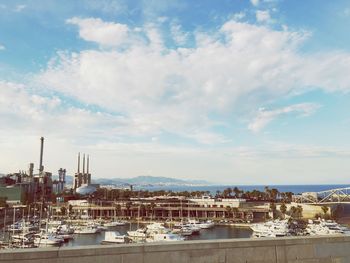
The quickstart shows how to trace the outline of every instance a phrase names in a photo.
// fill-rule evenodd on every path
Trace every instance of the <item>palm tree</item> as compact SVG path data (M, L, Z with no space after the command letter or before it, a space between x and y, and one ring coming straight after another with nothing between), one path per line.
M273 216L274 220L275 219L276 209L276 204L274 202L270 202L270 203L269 207L272 212Z
M237 212L238 214L239 210L237 207L233 207L232 210L233 218L236 218L237 216Z
M151 213L152 219L153 220L156 204L153 202L151 202L150 207L151 205L151 209L152 215Z
M233 192L235 193L235 197L238 198L241 192L238 188L239 187L234 187Z
M117 204L116 207L116 213L118 217L121 213L121 211L122 209L120 204Z
M324 218L325 217L329 209L329 207L328 207L324 205L324 206L321 207L322 210L324 214Z
M228 218L229 218L232 212L232 207L231 206L227 206L226 209L227 215L228 213Z
M279 191L277 189L273 188L270 190L271 198L273 201L277 201L276 200L279 194Z
M283 215L283 218L285 216L287 209L287 207L285 203L282 203L280 206L280 210Z

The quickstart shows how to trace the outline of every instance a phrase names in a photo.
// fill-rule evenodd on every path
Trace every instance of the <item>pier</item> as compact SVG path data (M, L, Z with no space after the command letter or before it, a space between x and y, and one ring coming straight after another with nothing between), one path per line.
M341 263L350 262L350 237L346 236L328 236L326 237L304 237L268 239L232 239L209 241L195 241L163 243L139 244L125 245L93 246L70 248L46 248L6 251L0 252L0 262L5 263L45 263L49 262L58 263L68 262L75 263L92 263L103 262L126 263L240 263L332 263L337 262Z

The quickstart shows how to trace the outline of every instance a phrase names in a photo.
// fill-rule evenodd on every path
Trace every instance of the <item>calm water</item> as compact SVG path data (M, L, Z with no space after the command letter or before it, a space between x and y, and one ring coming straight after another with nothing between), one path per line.
M199 235L193 235L187 238L190 240L207 240L217 239L240 238L247 238L251 237L252 231L248 228L242 228L227 226L216 226L211 229L202 229ZM96 234L74 235L75 239L69 242L64 244L64 246L72 247L75 246L93 245L100 244L104 237L104 232ZM137 224L131 224L133 225L121 226L116 227L109 230L115 230L122 234L124 234L131 229L133 230L137 229Z

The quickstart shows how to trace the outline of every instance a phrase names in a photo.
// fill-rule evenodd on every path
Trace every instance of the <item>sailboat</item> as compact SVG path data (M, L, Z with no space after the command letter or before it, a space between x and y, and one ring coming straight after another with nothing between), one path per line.
M140 228L139 220L140 218L140 209L141 203L138 208L138 214L137 225L137 229L134 231L127 231L128 236L134 241L139 242L143 242L145 241L147 236L146 229L142 228ZM131 228L131 224L130 222L130 226Z

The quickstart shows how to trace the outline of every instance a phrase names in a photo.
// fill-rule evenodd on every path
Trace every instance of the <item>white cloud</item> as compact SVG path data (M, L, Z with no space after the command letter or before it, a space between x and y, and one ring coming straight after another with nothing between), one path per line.
M171 26L171 33L174 40L178 45L182 45L186 44L187 41L189 36L189 33L185 32L181 29L181 26L175 23L172 23Z
M232 148L232 142L237 143L233 135L228 135L229 128L220 134L221 127L232 124L231 116L239 115L245 118L262 105L271 105L283 98L303 93L307 89L320 89L330 92L348 92L350 88L350 54L345 51L303 54L299 49L310 36L310 32L290 30L286 27L281 31L264 26L238 22L240 15L225 23L216 31L195 30L190 33L179 27L173 28L166 20L162 26L148 23L138 28L94 18L71 18L67 22L78 26L80 38L109 48L85 50L74 53L62 50L33 81L31 87L39 84L42 89L34 90L25 85L0 82L0 115L2 122L0 133L0 147L3 154L0 160L0 167L6 171L24 169L38 147L38 137L45 136L48 142L46 163L50 171L55 171L61 163L72 172L75 166L75 153L85 150L95 156L94 176L139 175L151 169L155 175L202 178L232 182L232 170L239 176L238 183L279 183L289 176L289 182L307 183L301 176L307 173L327 178L329 170L347 176L347 171L338 167L345 167L349 154L347 149L307 145L266 145L247 147L238 142L242 147ZM318 109L318 104L304 103L268 110L261 110L248 127L253 131L258 132L271 122L285 115L308 116ZM188 35L196 41L189 47L168 47L166 37L172 34L184 43ZM175 140L168 144L166 136L174 136ZM271 176L264 178L260 174L262 170ZM111 175L108 171L117 171Z
M211 131L215 123L209 114L214 113L220 115L234 112L243 106L246 114L266 102L259 98L268 97L271 102L281 97L302 92L307 87L316 87L326 90L350 90L350 77L347 73L350 69L350 53L334 53L299 55L298 47L310 36L309 32L284 30L276 31L264 26L253 25L232 20L226 23L216 32L195 32L196 46L192 48L167 48L161 31L154 24L147 24L135 34L145 33L147 40L130 42L127 49L93 50L86 50L79 53L59 53L57 57L51 61L47 69L37 76L37 81L44 87L88 104L96 105L109 111L121 113L124 118L124 125L118 129L118 133L155 136L163 132L167 132L202 142L223 142L227 139ZM119 28L128 28L124 25L106 23L99 19L80 19L74 18L68 22L79 24L82 37L87 40L110 45L123 42L124 32L120 38ZM260 112L260 119L250 129L257 131L282 112ZM254 103L242 105L241 102L252 96ZM283 109L298 112L304 110L295 107ZM208 136L194 136L194 131L200 131ZM256 92L261 95L255 97Z
M207 133L202 130L194 130L189 134L189 138L195 137L205 145L200 147L177 144L165 144L154 135L148 142L125 141L122 136L133 130L160 120L156 117L152 119L139 118L132 121L126 117L91 111L71 106L62 105L62 101L58 98L35 94L25 86L6 82L0 82L0 113L2 124L0 131L0 147L3 155L0 161L1 172L14 172L20 169L26 169L28 162L34 162L36 166L39 158L39 136L45 136L44 159L45 169L55 173L59 167L67 168L69 174L75 173L76 165L76 155L79 151L89 153L91 157L91 167L93 178L102 177L126 177L142 175L148 171L152 171L151 175L204 179L219 183L258 183L263 184L272 183L286 183L286 177L289 183L311 183L315 175L320 181L327 182L330 170L338 174L337 182L345 182L348 170L339 167L346 167L350 152L347 148L328 147L309 145L297 145L289 143L275 142L270 142L252 147L234 147L225 144L214 149L210 148L211 143L219 144L225 142L225 138L221 138L215 134ZM316 106L304 104L296 104L280 110L281 114L296 112L302 115L312 113ZM261 177L261 170L270 176ZM310 175L310 179L304 177L306 173ZM170 119L169 124L178 120ZM236 176L232 177L233 169ZM177 167L172 170L168 167ZM283 172L284 177L279 176Z
M251 4L254 6L258 6L260 2L260 0L250 0Z
M6 48L4 45L0 44L0 51L3 50L7 49Z
M244 12L238 12L240 13L236 13L232 15L232 19L236 21L239 21L246 17L246 13Z
M75 17L65 21L69 24L77 25L79 28L79 36L86 41L90 41L95 42L103 46L110 46L112 47L119 46L126 43L128 40L128 35L129 29L127 25L109 22L105 22L98 18L90 18L84 19Z
M296 104L278 109L272 110L270 110L260 109L255 119L248 125L248 129L254 132L258 132L268 125L270 122L279 117L286 114L292 113L296 113L300 116L308 116L314 113L320 106L320 105L312 103L303 103L301 104Z
M268 10L257 10L256 13L256 18L257 22L264 23L271 23L272 21L270 13Z

